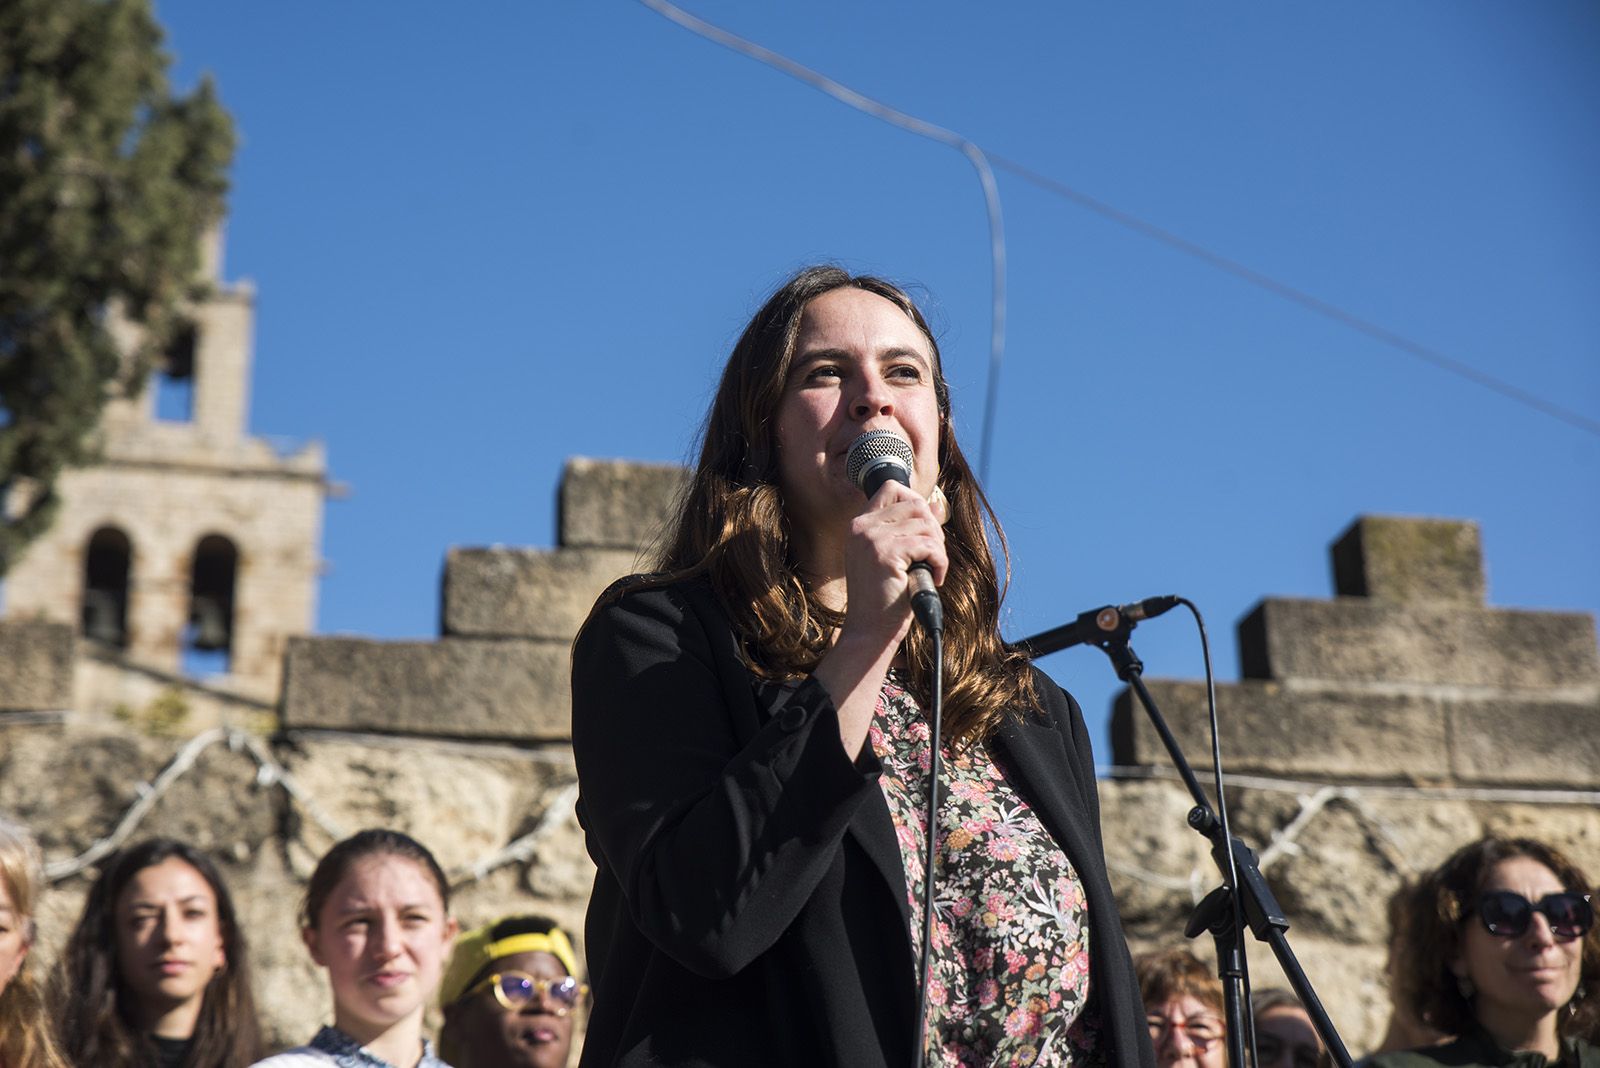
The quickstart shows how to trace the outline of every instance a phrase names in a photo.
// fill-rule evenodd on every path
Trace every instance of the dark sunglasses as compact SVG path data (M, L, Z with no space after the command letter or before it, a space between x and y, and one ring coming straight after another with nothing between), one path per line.
M1477 912L1489 934L1505 937L1519 937L1528 930L1535 912L1541 913L1547 918L1553 936L1566 940L1582 938L1592 926L1594 917L1589 895L1567 892L1548 894L1535 903L1513 891L1491 891L1480 895Z
M554 980L536 977L519 971L508 971L504 973L490 975L470 989L462 996L462 1000L486 988L491 989L496 1000L507 1010L516 1011L538 998L548 997L555 1005L555 1015L564 1016L588 993L588 986L569 976Z
M1259 1063L1264 1066L1275 1065L1287 1057L1287 1062L1294 1068L1317 1068L1321 1054L1319 1047L1298 1042L1286 1042L1277 1035L1258 1030L1256 1038L1258 1058Z

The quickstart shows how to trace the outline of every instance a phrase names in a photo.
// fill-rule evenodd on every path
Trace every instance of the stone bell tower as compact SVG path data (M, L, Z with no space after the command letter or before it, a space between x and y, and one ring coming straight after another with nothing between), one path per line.
M200 267L212 285L210 296L189 311L193 325L161 356L140 393L109 402L100 426L101 454L97 464L65 472L57 487L63 504L54 527L29 547L4 579L7 618L43 618L77 627L82 658L179 684L188 680L265 703L277 700L285 640L313 629L324 497L328 488L323 447L315 442L286 451L248 433L247 420L253 337L254 286L221 280L221 231L207 236ZM113 696L100 692L78 698L99 704Z

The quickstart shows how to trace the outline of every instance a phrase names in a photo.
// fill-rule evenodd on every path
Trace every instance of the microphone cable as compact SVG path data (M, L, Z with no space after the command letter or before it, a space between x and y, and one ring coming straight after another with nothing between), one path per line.
M926 628L931 639L933 668L931 697L930 736L931 753L926 825L927 829L923 903L924 917L919 973L920 977L915 1049L913 1062L914 1068L923 1068L925 1063L927 1034L927 1014L932 962L931 943L934 930L934 871L937 858L938 827L937 822L938 793L941 767L943 679L942 618L939 626Z
M1198 629L1204 666L1215 792L1217 801L1217 814L1227 860L1226 876L1231 889L1230 900L1236 937L1244 944L1245 919L1226 799L1219 736L1219 728L1213 668L1205 622L1199 608L1189 599L1179 596L1174 599L1190 611ZM1254 1028L1250 1010L1250 984L1247 954L1241 952L1238 963L1245 1003L1244 1024L1250 1056L1254 1056Z

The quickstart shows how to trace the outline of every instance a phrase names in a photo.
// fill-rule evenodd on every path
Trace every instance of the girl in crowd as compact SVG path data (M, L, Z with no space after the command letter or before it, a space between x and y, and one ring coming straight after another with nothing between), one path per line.
M1465 846L1422 879L1408 899L1395 953L1394 994L1414 1017L1455 1038L1443 1045L1376 1055L1370 1062L1376 1068L1425 1068L1558 1063L1566 1068L1600 1068L1600 1049L1592 1044L1600 1011L1600 935L1594 927L1593 882L1568 858L1553 847L1534 839L1488 837Z
M98 1068L245 1068L259 1055L259 1037L245 939L237 924L232 900L218 870L204 854L181 842L158 837L114 855L91 887L81 918L68 943L57 977L62 1039L71 1062Z
M1211 970L1184 948L1143 954L1135 963L1142 997L1146 1007L1148 1032L1161 1068L1226 1068L1227 1060L1223 987Z
M507 917L458 937L441 985L440 1000L445 1019L440 1036L441 1054L456 1068L564 1068L568 1061L572 1037L572 1012L587 996L587 986L579 981L577 959L569 937L552 919L532 914Z
M598 870L586 928L594 999L581 1064L909 1066L916 1051L932 687L931 638L912 625L907 567L925 561L943 592L945 673L942 803L937 818L936 916L925 1047L930 1065L1106 1063L1131 1068L1152 1063L1141 1005L1104 863L1091 744L1077 704L998 635L1001 577L985 528L994 518L959 447L937 344L920 310L894 284L825 266L801 271L765 302L734 347L712 403L693 480L652 575L621 582L600 599L574 646L572 712L582 820ZM868 501L845 470L851 444L867 431L891 432L910 456L908 484L886 481Z
M28 957L34 941L34 914L43 881L38 847L26 829L0 816L0 1065L4 1068L65 1068L51 1031L40 987L31 971Z
M1278 987L1251 991L1251 1007L1255 1032L1259 1068L1318 1068L1328 1062L1321 1040L1302 1002L1290 991Z
M327 970L334 1006L334 1023L321 1029L309 1044L259 1062L273 1068L334 1065L367 1068L446 1068L422 1034L422 1016L439 982L444 960L458 928L448 909L449 890L446 878L432 854L417 841L395 830L363 830L333 846L319 862L310 879L302 914L302 937L315 963Z

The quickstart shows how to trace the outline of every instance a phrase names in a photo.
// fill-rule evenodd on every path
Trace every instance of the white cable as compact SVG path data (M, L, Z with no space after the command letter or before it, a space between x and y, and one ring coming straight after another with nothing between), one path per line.
M1006 247L998 188L988 158L979 146L959 134L900 111L856 91L789 58L696 17L665 0L640 0L645 6L695 34L758 61L819 90L857 110L915 134L934 140L960 151L976 169L985 199L991 247L992 277L990 359L980 442L978 472L980 481L986 481L1000 369L1003 358L1006 311Z

